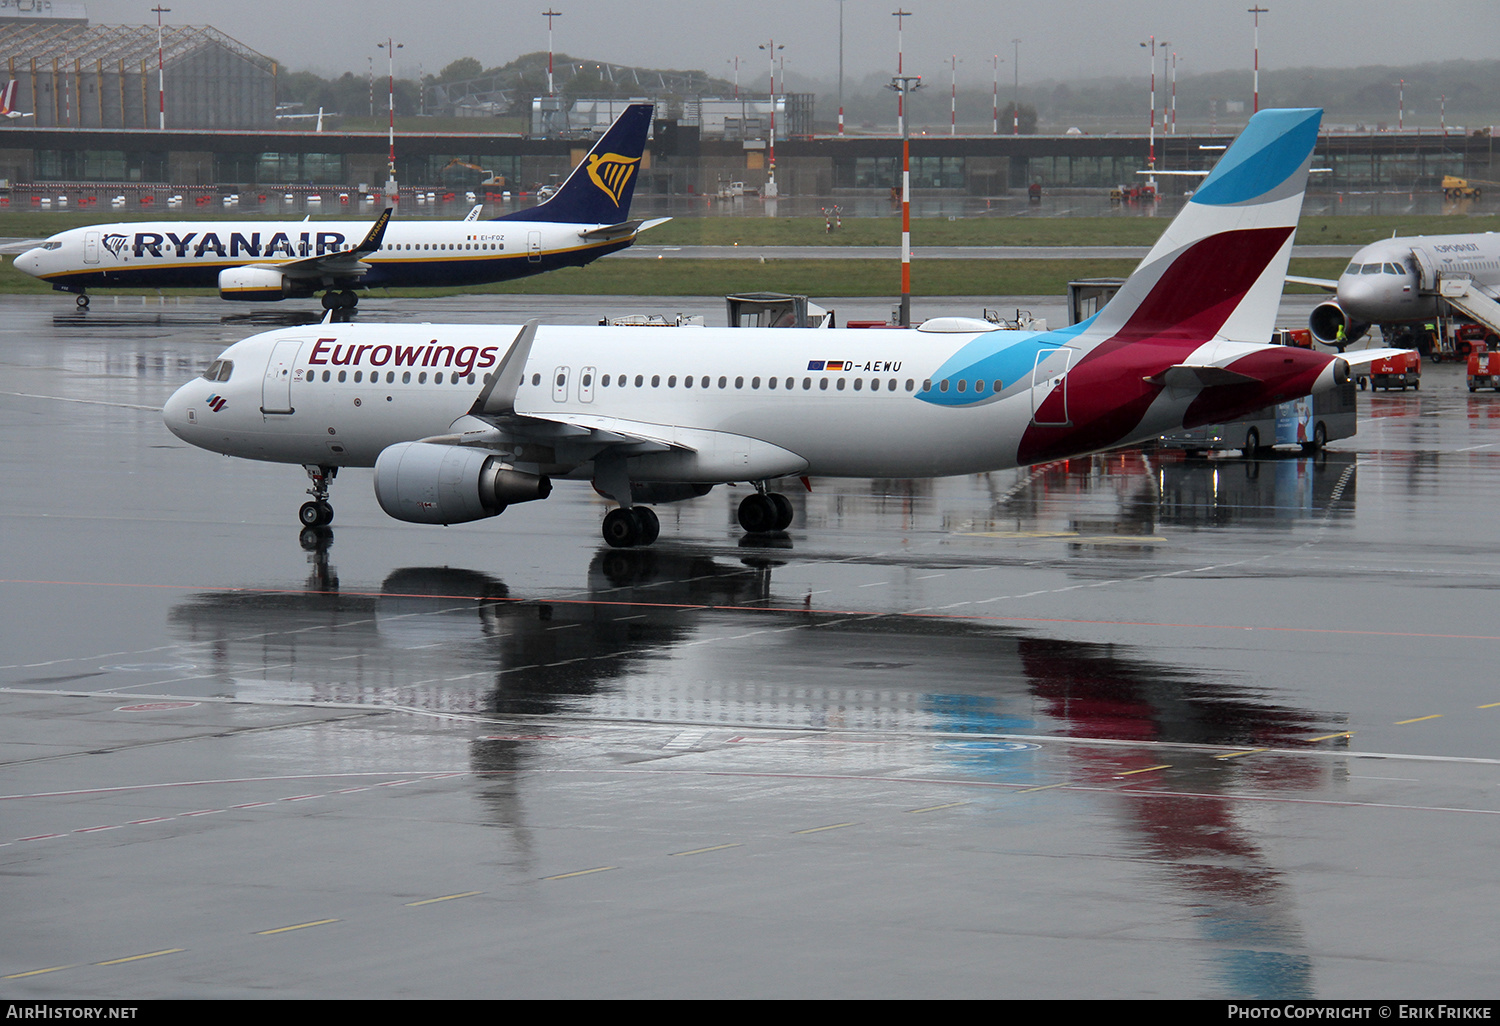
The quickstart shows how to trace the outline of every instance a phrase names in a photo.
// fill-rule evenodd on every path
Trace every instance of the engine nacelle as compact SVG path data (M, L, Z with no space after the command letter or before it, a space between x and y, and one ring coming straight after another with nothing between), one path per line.
M382 450L375 464L375 494L382 509L393 518L407 522L445 525L475 521L500 514L509 504L547 498L551 490L550 477L518 471L491 452L470 447L406 441Z
M1369 324L1350 319L1335 299L1316 305L1309 318L1309 326L1316 341L1328 345L1338 345L1337 332L1340 325L1344 328L1346 345L1362 338L1368 332Z
M279 301L293 294L292 282L284 275L275 269L251 267L235 267L222 270L219 275L219 293L221 299L235 301Z

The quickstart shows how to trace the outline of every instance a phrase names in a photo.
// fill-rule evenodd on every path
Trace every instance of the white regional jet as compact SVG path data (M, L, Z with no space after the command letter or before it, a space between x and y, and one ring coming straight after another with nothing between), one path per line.
M1395 237L1372 243L1357 251L1338 281L1290 276L1289 281L1318 286L1336 292L1336 298L1316 306L1308 322L1315 338L1324 344L1339 345L1338 328L1343 326L1345 344L1360 339L1372 324L1396 324L1431 320L1437 316L1439 297L1488 327L1490 336L1500 335L1500 310L1495 301L1500 298L1500 233L1475 233L1443 236Z
M1132 444L1327 389L1349 379L1350 365L1397 351L1368 351L1345 357L1264 343L1272 330L1322 111L1305 109L1260 112L1111 302L1088 321L1058 331L1010 331L968 318L937 318L912 331L440 325L320 325L262 333L234 344L166 402L163 419L174 434L201 448L239 457L304 465L314 484L300 520L311 527L331 520L327 483L341 467L374 467L375 496L388 515L409 522L448 525L492 517L513 503L547 498L556 477L586 481L618 505L603 520L604 538L614 547L651 543L659 520L645 504L700 496L716 483L749 482L756 488L739 506L739 523L750 533L783 530L791 523L791 504L766 488L768 480L795 476L922 477L988 472Z
M224 300L271 301L322 293L325 309L352 309L358 301L355 289L386 287L461 286L516 279L561 267L582 265L631 245L639 232L667 220L628 220L628 213L652 115L652 104L631 104L625 110L553 196L541 205L485 221L395 220L383 215L375 224L333 221L133 222L92 226L62 232L15 258L16 269L52 283L55 290L77 293L79 307L88 307L87 288L216 287Z

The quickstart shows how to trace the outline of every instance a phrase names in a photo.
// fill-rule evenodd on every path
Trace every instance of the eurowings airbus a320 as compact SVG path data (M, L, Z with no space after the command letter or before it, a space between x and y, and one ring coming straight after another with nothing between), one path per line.
M351 309L357 304L357 289L430 286L467 286L515 279L561 267L579 266L632 245L639 233L667 219L629 220L629 210L651 120L652 104L631 104L615 121L551 198L537 206L488 220L391 220L388 209L374 224L342 221L217 221L131 222L83 227L59 233L15 258L15 268L78 296L78 307L87 307L89 288L216 288L224 300L270 301L322 294L325 309Z
M1172 430L1215 422L1347 382L1351 366L1396 350L1367 351L1345 357L1264 343L1271 335L1322 111L1305 109L1259 112L1117 295L1092 319L1059 331L1009 331L967 318L938 318L910 331L537 326L323 325L262 333L234 344L164 405L164 422L182 440L226 455L303 465L314 483L300 520L311 527L331 521L327 484L340 467L373 467L375 496L388 515L407 522L448 525L493 517L514 503L546 499L556 478L587 482L618 505L603 519L604 538L614 547L651 543L660 525L649 504L693 498L719 483L748 482L756 488L739 506L739 523L752 534L790 526L792 504L766 487L774 479L800 476L927 477L986 472L1140 443Z

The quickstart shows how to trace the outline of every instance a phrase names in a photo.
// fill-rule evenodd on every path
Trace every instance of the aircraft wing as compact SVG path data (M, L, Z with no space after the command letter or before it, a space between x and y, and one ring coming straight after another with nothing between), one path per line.
M671 219L667 217L651 219L633 219L616 224L592 229L578 233L581 239L594 241L606 241L638 234Z
M276 270L290 278L359 278L370 270L370 265L362 261L362 257L378 250L392 215L392 208L387 207L372 225L363 240L352 249L343 251L273 263L262 261L247 266L268 268Z
M1284 280L1288 283L1318 287L1334 293L1337 289L1337 281L1324 279L1290 275L1286 275Z

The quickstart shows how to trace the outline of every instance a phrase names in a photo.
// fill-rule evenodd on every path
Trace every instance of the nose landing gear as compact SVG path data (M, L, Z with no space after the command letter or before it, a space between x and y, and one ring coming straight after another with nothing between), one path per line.
M300 507L298 515L300 523L305 527L325 527L333 521L334 511L328 500L330 482L336 477L338 468L334 466L318 465L304 465L304 469L314 486L306 491L314 498Z

